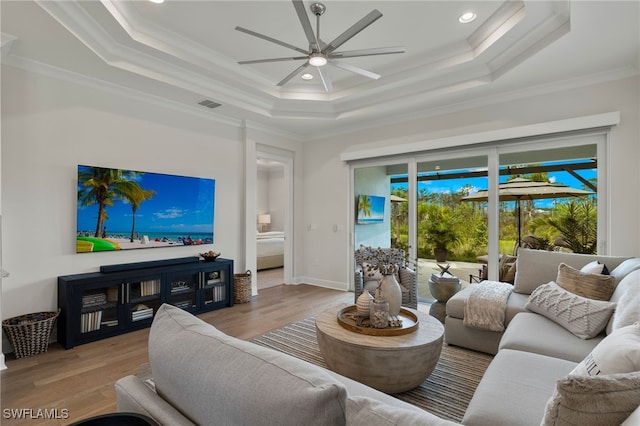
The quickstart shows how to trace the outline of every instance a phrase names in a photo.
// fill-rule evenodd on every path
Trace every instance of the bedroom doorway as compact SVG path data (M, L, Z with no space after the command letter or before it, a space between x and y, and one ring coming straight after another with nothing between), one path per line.
M257 196L256 205L257 214L256 221L257 228L256 249L256 261L257 269L256 280L258 292L263 289L286 283L285 274L285 238L289 216L289 202L290 198L288 188L287 164L270 156L258 154L257 159L257 168L256 191Z

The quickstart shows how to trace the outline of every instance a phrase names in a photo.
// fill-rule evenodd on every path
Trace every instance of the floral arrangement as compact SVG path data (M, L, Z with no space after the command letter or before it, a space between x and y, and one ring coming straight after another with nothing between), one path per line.
M394 251L387 249L383 249L379 247L375 249L369 246L360 245L360 250L362 254L363 269L366 273L368 277L373 277L378 272L383 275L389 275L397 273L398 271L399 264L408 264L408 253L404 250L404 256L400 256L399 251Z

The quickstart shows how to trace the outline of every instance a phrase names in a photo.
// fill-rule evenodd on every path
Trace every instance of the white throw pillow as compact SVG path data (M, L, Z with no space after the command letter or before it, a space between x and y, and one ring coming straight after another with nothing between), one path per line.
M618 329L603 339L582 362L578 364L570 374L589 375L628 373L636 371L640 371L640 322Z
M370 263L364 261L362 265L364 281L379 281L381 280L383 276L380 272L375 266Z
M587 425L591 426L621 424L640 404L640 353L640 322L615 331L600 342L586 358L574 368L568 376L558 381L554 393L547 403L542 426Z
M564 289L553 281L535 288L524 308L544 316L560 325L581 339L588 339L596 336L605 328L615 308L615 303L590 299L579 296Z
M600 261L594 260L581 268L580 271L583 272L592 274L596 274L609 275L609 273L608 269L605 264L598 262Z

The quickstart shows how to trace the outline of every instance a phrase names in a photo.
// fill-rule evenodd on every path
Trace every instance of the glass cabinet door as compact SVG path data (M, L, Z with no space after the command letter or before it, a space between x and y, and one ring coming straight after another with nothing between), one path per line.
M139 280L131 280L126 283L126 291L128 296L126 300L128 307L127 313L128 321L134 323L142 321L147 322L151 320L161 304L161 279L158 275L157 277L142 278Z
M202 271L200 277L202 298L203 308L219 302L226 302L227 296L227 284L229 277L226 276L227 272L226 270L217 270L213 271Z
M118 306L121 295L122 287L120 283L104 284L100 284L84 289L81 294L80 327L80 334L97 333L104 332L109 329L117 328L119 324Z
M169 294L168 299L169 303L179 308L191 311L195 311L196 307L196 293L199 273L172 273L168 275L169 289Z

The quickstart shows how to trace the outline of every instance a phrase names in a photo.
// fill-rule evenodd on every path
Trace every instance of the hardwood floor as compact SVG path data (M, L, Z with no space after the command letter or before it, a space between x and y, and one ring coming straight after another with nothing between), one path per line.
M12 354L7 355L7 369L0 373L2 417L0 421L1 425L64 425L89 417L116 411L114 384L121 377L136 373L141 365L148 362L147 341L149 330L146 329L65 350L57 343L50 345L47 353L21 359L14 359ZM247 340L294 322L319 313L332 306L343 303L353 303L353 293L333 290L307 285L282 285L259 291L259 295L252 298L251 302L199 315L200 318L230 335ZM26 420L11 418L11 410L31 410ZM54 420L43 418L31 419L44 412L37 410L47 410L47 414L68 418Z

